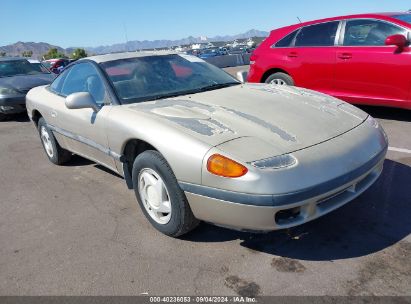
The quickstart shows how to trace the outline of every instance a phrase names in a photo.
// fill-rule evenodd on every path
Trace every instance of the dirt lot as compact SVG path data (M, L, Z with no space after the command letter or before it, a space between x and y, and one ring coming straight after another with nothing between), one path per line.
M353 202L323 218L294 229L259 235L238 232L203 224L196 231L179 240L168 238L155 231L148 223L139 209L133 193L128 190L120 177L93 163L76 156L68 165L61 167L53 166L46 158L36 131L25 115L20 115L0 124L0 295L139 295L144 292L153 295L339 295L411 295L411 150L411 115L410 111L367 107L363 109L377 117L388 133L391 147L382 177L373 187Z

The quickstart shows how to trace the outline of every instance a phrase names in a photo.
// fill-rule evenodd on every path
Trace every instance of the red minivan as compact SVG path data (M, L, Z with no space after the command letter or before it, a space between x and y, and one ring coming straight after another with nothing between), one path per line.
M294 85L319 91L342 99L348 102L359 104L390 106L411 109L411 50L410 46L411 32L411 13L385 13L354 15L331 18L298 24L282 28L272 31L270 35L254 52L251 58L250 72L247 81L257 83L269 83L283 85Z

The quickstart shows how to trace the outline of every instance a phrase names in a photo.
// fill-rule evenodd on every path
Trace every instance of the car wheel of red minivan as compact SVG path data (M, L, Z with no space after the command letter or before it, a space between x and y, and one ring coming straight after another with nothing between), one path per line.
M282 85L294 86L294 82L292 78L288 74L280 72L278 72L271 75L266 79L265 83L269 84Z

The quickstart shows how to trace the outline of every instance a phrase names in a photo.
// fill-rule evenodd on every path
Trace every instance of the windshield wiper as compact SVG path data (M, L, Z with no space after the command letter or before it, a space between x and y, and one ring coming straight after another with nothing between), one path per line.
M176 97L186 95L209 91L228 87L241 84L238 82L230 82L232 83L215 84L195 89L177 92L166 94L157 95L143 98L140 102L151 101Z
M203 92L220 89L229 87L237 85L241 85L240 84L239 82L229 82L231 83L226 83L218 84L218 83L210 85L200 88L195 91L199 92Z
M151 101L155 100L171 98L195 93L198 90L190 90L186 91L182 91L168 94L157 95L149 97L144 98L143 101Z

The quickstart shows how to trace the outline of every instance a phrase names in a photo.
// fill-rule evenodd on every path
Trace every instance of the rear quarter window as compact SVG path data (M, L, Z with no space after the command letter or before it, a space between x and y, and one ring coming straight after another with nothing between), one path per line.
M289 34L280 40L276 43L275 43L274 47L290 47L292 45L293 41L299 30L297 30Z

